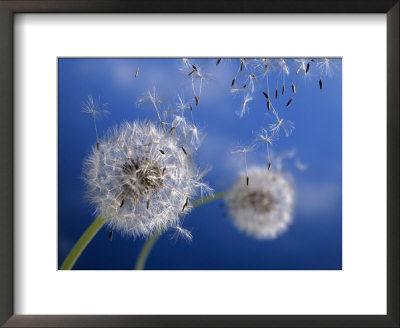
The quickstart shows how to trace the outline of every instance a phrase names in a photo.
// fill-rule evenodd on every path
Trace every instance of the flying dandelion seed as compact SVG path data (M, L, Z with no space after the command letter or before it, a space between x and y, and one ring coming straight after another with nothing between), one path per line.
M181 238L187 242L191 242L193 237L191 231L188 230L181 227L182 226L177 226L173 228L175 229L175 231L171 239L177 239Z
M274 135L278 135L281 129L283 130L287 138L291 133L292 133L295 127L293 122L292 122L288 120L284 120L282 117L281 119L277 119L277 122L269 125L270 130Z
M265 168L257 167L249 169L248 174L252 182L248 187L243 183L245 173L241 174L226 198L230 216L235 226L241 231L250 236L260 239L274 239L285 232L292 221L293 217L294 198L295 194L290 177L279 171L270 171L266 173Z
M101 142L100 152L94 148L84 162L83 173L88 189L88 198L95 207L95 215L103 214L107 218L108 227L125 235L135 237L148 237L156 231L163 231L171 227L177 227L183 215L190 211L190 201L198 194L207 194L211 192L210 188L201 181L202 176L197 170L190 158L183 153L181 149L183 141L181 128L177 128L172 135L152 123L133 122L125 123L109 132ZM190 145L184 145L188 149L192 149Z
M242 104L238 111L237 110L237 114L241 119L243 116L249 109L248 103L253 100L252 95L251 97L250 93L248 93L244 96Z
M334 59L332 58L323 58L319 60L318 59L317 66L320 71L320 77L324 76L332 76L334 71L335 63Z
M96 139L96 146L98 151L100 146L96 121L96 116L104 115L110 113L104 108L108 107L106 103L101 103L99 99L95 100L91 95L89 95L87 100L83 101L81 104L81 111L92 115L94 124Z
M270 135L266 129L262 129L261 133L257 135L259 136L258 137L261 141L266 143L267 152L268 166L268 170L270 170L272 165L270 155L269 147L272 146L272 143L274 139L274 135Z
M231 154L243 154L244 158L245 167L246 177L246 185L249 185L249 176L247 173L248 166L247 165L247 153L253 150L255 146L255 144L253 144L247 147L240 147L240 149L235 151L232 151Z
M153 91L148 90L145 95L141 97L138 101L139 105L141 103L151 103L153 106L156 112L158 118L161 124L164 124L160 114L160 110L159 106L163 103L159 96L157 94L156 89L157 88L153 87Z

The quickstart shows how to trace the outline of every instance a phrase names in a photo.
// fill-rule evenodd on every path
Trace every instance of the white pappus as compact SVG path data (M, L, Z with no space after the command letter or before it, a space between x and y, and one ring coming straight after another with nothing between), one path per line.
M202 175L197 169L192 158L194 147L186 143L182 135L182 130L178 127L173 134L151 122L135 122L131 123L125 122L121 126L109 131L100 142L99 151L95 146L85 160L83 168L83 175L88 188L88 198L94 206L96 215L104 215L111 230L119 231L124 235L135 237L149 237L153 232L179 227L183 216L189 212L191 201L199 194L204 195L212 192L211 188L201 181Z
M250 182L247 186L244 180L245 172L242 172L233 187L229 192L226 198L230 216L235 226L241 231L258 239L274 239L287 230L288 226L292 221L295 194L290 177L285 174L281 171L272 170L268 171L263 167L254 167L249 169L247 174L250 178Z

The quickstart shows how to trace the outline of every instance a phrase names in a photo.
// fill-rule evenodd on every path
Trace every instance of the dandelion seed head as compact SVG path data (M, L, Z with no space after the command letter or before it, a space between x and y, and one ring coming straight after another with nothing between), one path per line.
M294 190L290 178L281 171L268 171L263 167L254 167L249 169L247 174L250 179L250 184L246 185L245 179L246 173L242 173L228 194L226 198L230 215L236 227L247 234L258 239L273 239L286 231L293 218L294 196Z
M88 188L88 198L94 206L96 215L104 214L110 229L118 231L125 235L136 237L140 236L147 237L156 231L162 231L177 225L179 221L190 209L190 202L199 192L204 193L211 192L210 188L202 182L197 169L190 157L181 150L183 143L189 151L193 151L193 147L185 145L180 128L173 135L151 122L127 122L110 131L100 143L99 151L95 146L84 162L83 175Z

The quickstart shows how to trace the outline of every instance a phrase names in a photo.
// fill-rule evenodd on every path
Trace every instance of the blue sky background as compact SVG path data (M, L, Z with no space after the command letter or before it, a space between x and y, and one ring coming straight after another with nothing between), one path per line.
M342 266L342 68L340 59L335 59L332 75L322 77L323 89L318 88L320 74L315 62L311 63L309 73L296 75L298 64L292 59L287 61L291 70L290 76L286 78L286 93L276 101L281 116L294 122L296 128L289 137L281 136L271 148L276 155L295 149L295 158L284 161L284 168L294 179L296 194L295 217L287 232L273 240L260 241L241 233L231 222L219 200L196 209L185 218L184 226L193 233L193 242L171 239L173 232L167 232L158 240L147 261L146 269L220 269L323 270L340 270ZM81 177L83 160L96 141L92 117L81 112L81 104L90 94L107 103L110 114L97 121L100 138L107 129L127 120L146 119L156 120L156 113L150 105L138 105L136 101L154 86L167 105L176 103L178 94L183 95L187 101L193 99L189 77L178 69L182 66L182 59L126 59L93 59L63 58L58 60L58 244L58 266L63 261L70 250L94 218L93 209L84 198L85 185ZM199 167L213 166L205 178L216 192L228 190L244 167L243 157L230 154L236 147L250 145L262 128L273 122L273 117L266 109L266 101L262 93L266 88L266 80L260 77L256 82L254 100L249 103L250 110L241 119L235 113L241 103L241 98L230 95L231 82L240 64L239 59L223 59L217 67L215 59L192 59L211 75L203 90L200 103L193 111L195 123L208 134L194 159ZM107 227L103 227L80 257L74 268L82 270L133 269L144 240L123 237L115 231L113 241L109 240ZM266 165L266 155L263 148L248 154L248 165ZM289 85L294 76L297 92L290 106L285 106L292 93ZM270 89L275 90L278 73L273 71L269 75ZM298 170L298 161L306 165L307 170ZM140 69L138 79L134 77L138 65ZM280 79L279 90L283 86Z

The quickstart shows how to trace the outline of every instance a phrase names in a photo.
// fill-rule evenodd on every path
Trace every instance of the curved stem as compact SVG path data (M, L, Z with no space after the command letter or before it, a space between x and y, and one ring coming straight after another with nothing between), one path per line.
M83 251L90 242L100 229L105 223L107 220L100 215L93 222L86 230L74 246L65 259L60 268L60 270L69 270L72 268Z
M68 270L72 269L78 259L87 246L91 241L97 233L106 222L107 213L102 213L104 214L99 215L86 230L71 250L65 259L60 267L60 270ZM141 251L135 267L138 270L143 269L148 256L154 244L157 240L161 233L162 232L155 232L146 242L144 246ZM201 199L196 201L192 204L193 208L223 197L224 197L225 193L221 192L216 194L212 196L205 197Z
M155 243L161 235L163 233L159 231L157 231L147 240L140 252L139 255L138 259L135 266L135 270L143 270L147 259ZM224 197L226 194L226 192L220 192L210 196L204 197L200 199L193 202L192 204L192 208L195 208L201 206L205 204Z
M137 261L135 266L135 270L143 270L148 256L153 246L157 240L161 233L160 231L157 231L147 240L142 249L140 253Z

